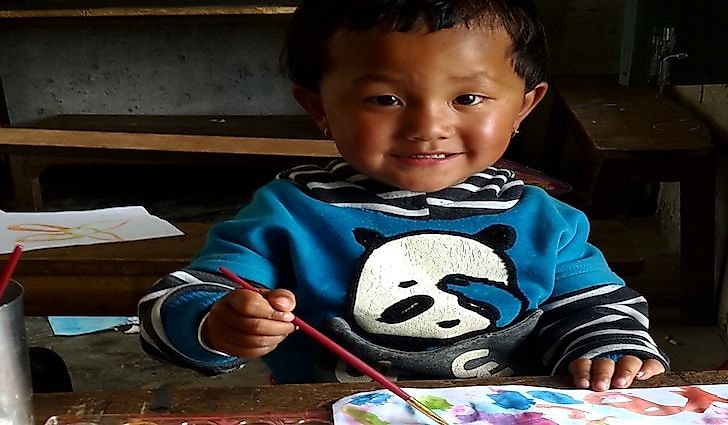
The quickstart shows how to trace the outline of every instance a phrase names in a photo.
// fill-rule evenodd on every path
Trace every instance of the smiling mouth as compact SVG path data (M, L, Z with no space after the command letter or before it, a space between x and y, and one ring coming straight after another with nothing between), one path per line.
M455 153L426 153L428 154L423 154L401 155L401 156L406 158L420 160L435 160L446 159L453 156L458 155Z
M445 159L448 155L449 154L441 153L437 153L433 154L422 154L412 155L408 156L411 158L420 159Z

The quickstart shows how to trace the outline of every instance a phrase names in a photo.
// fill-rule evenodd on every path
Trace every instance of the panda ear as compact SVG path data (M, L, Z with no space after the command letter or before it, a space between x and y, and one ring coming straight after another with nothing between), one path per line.
M515 230L510 225L496 224L497 225L492 225L484 229L474 236L475 238L485 244L493 248L497 248L504 250L511 248L514 245L516 238Z
M384 243L384 236L380 233L370 229L362 228L355 228L353 231L355 238L359 244L366 248L372 246L376 245L380 245Z

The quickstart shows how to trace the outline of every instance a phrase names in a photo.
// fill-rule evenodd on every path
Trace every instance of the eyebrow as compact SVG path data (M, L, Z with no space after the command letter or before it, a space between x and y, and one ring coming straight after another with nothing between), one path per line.
M354 83L378 83L385 82L383 83L393 82L397 82L403 79L401 79L381 74L367 74L358 77L353 80Z
M468 75L458 76L452 77L453 80L462 81L466 82L475 81L498 85L502 85L502 81L494 77L486 71L481 71Z

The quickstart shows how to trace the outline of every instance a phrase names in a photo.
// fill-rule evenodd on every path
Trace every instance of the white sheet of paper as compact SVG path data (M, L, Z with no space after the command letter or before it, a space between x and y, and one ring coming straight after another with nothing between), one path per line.
M571 425L606 424L612 425L641 424L683 425L688 424L728 424L728 384L723 384L709 385L688 385L681 387L635 388L594 392L586 390L564 389L514 385L494 386L470 386L446 388L406 388L405 391L431 409L449 424L538 424ZM407 425L434 423L386 389L356 394L342 398L333 405L334 425L390 424Z
M24 251L46 248L130 241L183 235L184 233L165 220L150 214L144 207L137 206L80 211L76 211L16 213L0 211L0 253L11 253L16 244L22 244Z

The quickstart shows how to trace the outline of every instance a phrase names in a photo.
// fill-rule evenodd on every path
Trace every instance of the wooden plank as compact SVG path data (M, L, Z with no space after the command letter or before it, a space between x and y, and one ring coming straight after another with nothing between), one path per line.
M210 223L179 223L178 227L184 232L184 236L125 242L59 248L29 251L25 253L13 276L25 287L25 314L31 316L62 315L136 315L136 303L149 289L156 280L168 273L186 266L203 243ZM5 255L0 258L0 262L5 261Z
M58 275L54 276L46 275L17 276L17 281L23 285L25 291L24 300L24 310L26 316L135 316L137 312L136 305L140 298L147 293L156 280L166 273L155 275Z
M72 275L76 276L87 275L161 275L185 266L204 242L210 223L177 223L176 226L186 234L178 236L125 242L86 245L26 251L23 255L23 261L18 263L15 274L19 277L30 275Z
M47 166L60 163L68 163L71 157L77 164L112 160L118 162L150 162L195 163L200 161L220 163L233 163L242 155L281 157L302 157L331 158L339 155L332 140L321 140L322 133L309 117L301 115L265 116L149 116L124 115L61 115L29 124L24 128L0 127L0 152L14 154L13 181L17 209L40 209L42 205L42 192L38 183L40 174Z
M264 138L324 139L323 134L310 117L306 115L218 115L214 116L206 115L110 115L82 114L80 115L60 115L36 121L20 127L27 127L41 129L97 131L140 133L201 135L257 137Z
M125 0L105 0L94 1L74 0L52 1L6 1L0 2L0 19L79 18L143 17L207 16L284 15L291 15L295 9L295 1L260 1L256 2L244 1L178 1L163 2L159 1L146 1L142 3Z
M617 85L617 76L555 76L552 82L555 92L561 98L566 114L570 117L571 130L575 132L583 143L589 143L600 155L607 156L618 155L622 153L633 154L643 152L666 154L673 153L684 155L700 155L711 154L714 148L708 128L687 111L680 107L667 97L659 95L654 87L639 88Z
M374 383L318 383L320 384L275 385L241 388L237 387L199 388L167 387L155 389L135 389L112 391L96 391L65 393L33 394L33 405L35 423L41 425L51 416L60 415L76 419L68 423L84 422L103 423L126 423L122 419L127 415L145 415L149 417L158 416L151 409L163 399L165 406L164 413L174 415L226 414L243 416L273 413L279 416L298 414L298 418L325 418L317 420L291 420L290 423L331 423L331 405L341 398L358 392L375 390L380 387ZM540 377L496 377L461 380L406 381L407 387L444 387L478 385L525 385L555 388L573 388L568 376ZM728 371L703 371L699 372L675 372L658 375L646 381L635 381L631 387L638 388L717 384L728 383ZM257 420L244 421L240 423L274 423L270 419L262 421L259 415ZM116 418L112 415L123 415Z
M0 150L9 153L34 156L55 155L69 155L75 150L99 152L131 152L141 156L143 152L183 153L192 154L257 155L272 155L314 157L335 157L339 155L333 142L329 140L295 139L281 139L246 137L192 135L131 133L96 131L81 131L51 130L27 128L7 128L0 128Z

